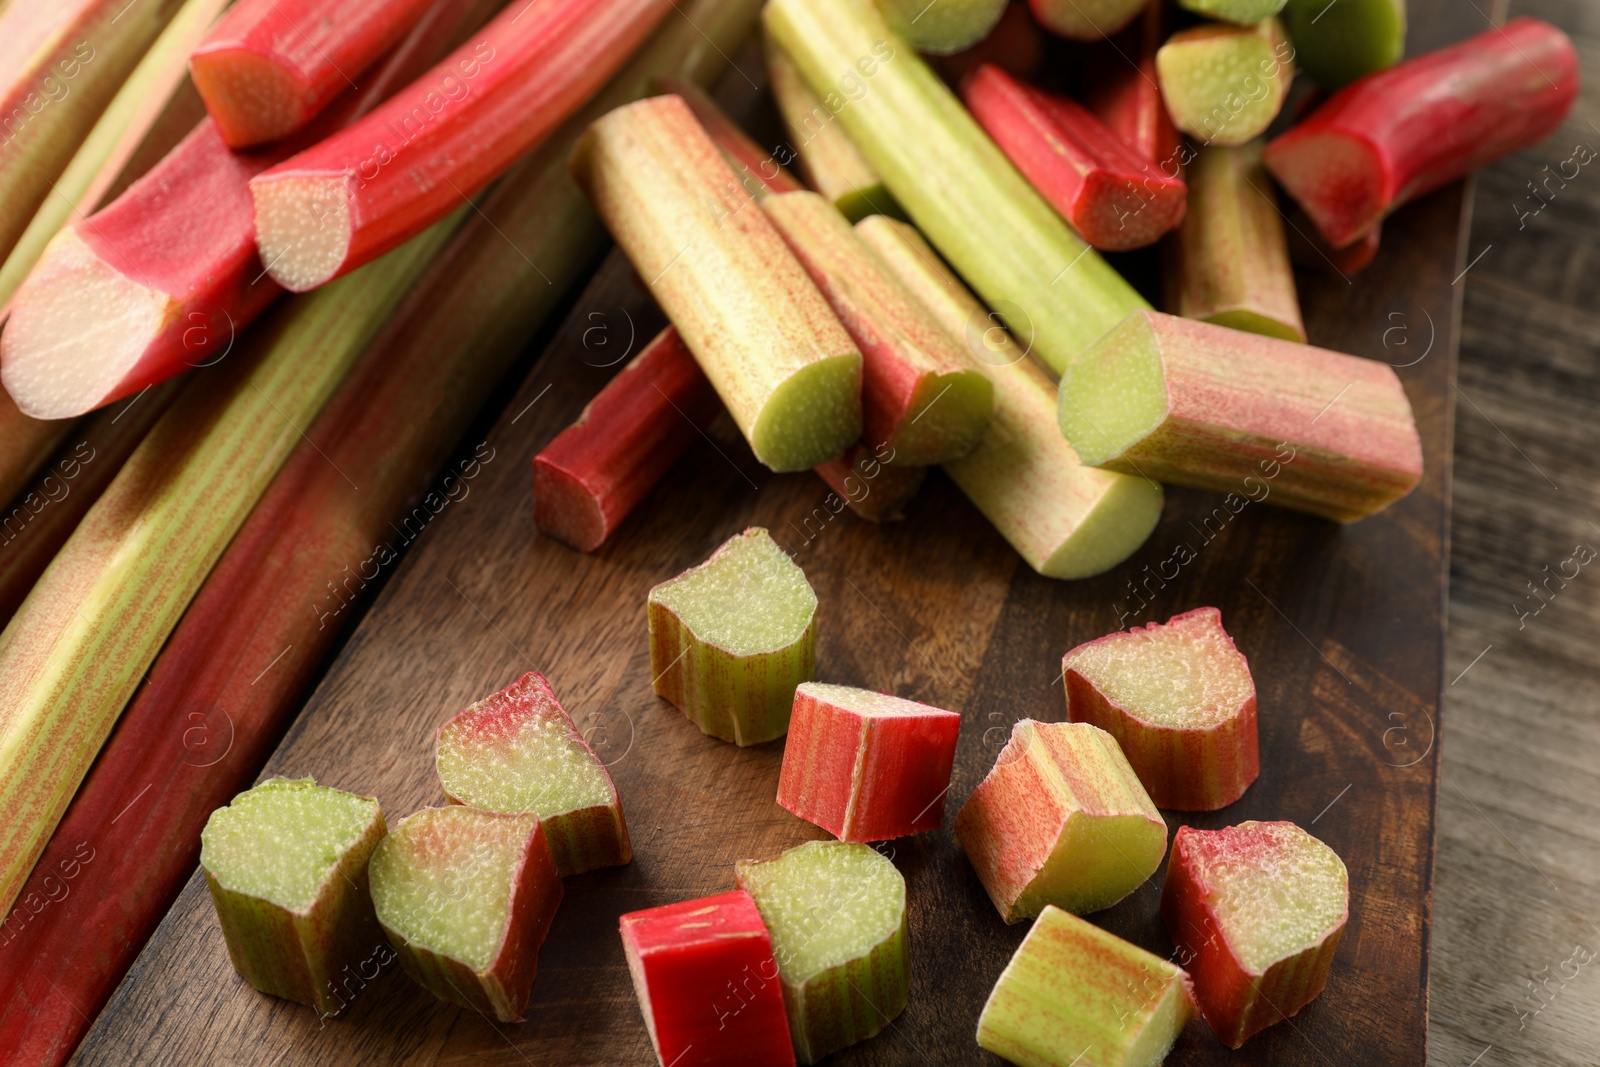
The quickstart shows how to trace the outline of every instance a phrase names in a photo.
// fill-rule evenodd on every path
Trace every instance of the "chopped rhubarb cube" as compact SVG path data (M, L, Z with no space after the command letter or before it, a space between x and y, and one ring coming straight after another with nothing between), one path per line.
M847 841L864 842L890 839L940 827L961 720L960 715L906 699L862 689L809 682L796 689L777 797L779 805Z
M1018 722L994 766L957 815L955 832L1002 918L1009 924L1038 915L1048 903L1081 915L1109 907L1132 892L1158 868L1166 848L1166 825L1111 734L1089 723L1043 723L1026 719Z
M795 1061L773 947L767 928L749 893L741 890L624 914L618 922L630 973L653 1046L662 1067L740 1067L751 1064L786 1067Z
M1160 907L1167 930L1193 976L1199 1006L1219 1040L1236 1049L1252 1034L1297 1012L1322 992L1348 916L1348 875L1344 864L1330 847L1290 822L1246 822L1211 832L1182 826L1175 836Z
M1259 772L1255 687L1246 660L1223 628L1219 610L1207 606L1175 616L1163 625L1154 623L1087 642L1067 652L1062 661L1069 720L1092 723L1113 735L1157 807L1184 810L1214 810L1236 801Z

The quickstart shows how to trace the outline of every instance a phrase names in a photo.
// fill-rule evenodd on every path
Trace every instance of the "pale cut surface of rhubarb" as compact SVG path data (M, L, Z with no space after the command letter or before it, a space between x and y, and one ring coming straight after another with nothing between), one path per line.
M1045 907L996 983L979 1017L977 1044L1021 1067L1154 1067L1163 1061L1194 1012L1189 976L1181 968L1054 906Z
M522 1021L536 974L537 956L562 897L562 884L538 817L533 814L500 814L457 806L423 809L406 817L379 843L370 860L371 893L377 916L404 969L417 983L440 999L471 1008L506 1023Z
M682 99L665 95L620 108L593 125L573 154L573 172L616 239L669 316L761 463L776 471L802 470L835 457L859 437L862 357L803 268Z
M1037 915L1050 903L1079 915L1110 907L1139 887L1158 868L1166 849L1166 825L1112 735L1088 723L1041 723L1026 718L1018 722L990 772L961 809L955 820L956 834L1003 920L1011 924Z
M949 55L971 47L989 35L1006 9L1007 0L948 0L932 5L925 0L877 0L878 6L890 28L920 52L937 55Z
M897 521L904 518L905 509L920 489L926 477L926 468L903 465L890 465L878 457L891 455L881 449L870 449L858 443L837 458L817 466L815 471L856 515L871 522Z
M1186 171L1191 208L1168 251L1169 309L1184 317L1303 343L1305 335L1289 253L1288 241L1271 180L1260 162L1261 144L1259 140L1234 148L1217 145L1201 147Z
M1159 624L1154 623L1087 642L1065 653L1063 667L1069 721L1092 723L1113 735L1157 807L1183 810L1215 810L1236 801L1256 778L1259 768L1255 686L1244 656L1237 651L1215 608L1197 608Z
M804 190L767 197L761 205L831 306L863 355L862 400L863 442L872 447L887 446L898 465L925 466L955 459L970 452L981 440L993 411L993 386L986 376L969 365L957 340L932 321L928 313L883 266L852 229L845 217L821 195Z
M664 1067L686 1064L726 1067L754 1064L788 1067L796 1062L771 937L750 894L741 889L622 915L618 923L632 982L659 1063Z
M815 676L818 601L801 568L773 542L766 530L755 526L729 539L705 562L649 591L648 618L654 691L674 704L706 734L741 745L758 744L782 736L787 730L795 687Z
M1240 26L1251 26L1266 18L1277 14L1285 7L1285 0L1178 0L1179 6L1185 9L1210 18Z
M1231 493L1349 523L1377 512L1413 490L1423 476L1421 446L1409 402L1394 370L1384 363L1154 312L1132 314L1075 364L1060 384L1060 428L1086 463L1178 484Z
M191 61L192 78L225 142L235 150L276 140L299 130L395 43L435 0L239 0L194 51Z
M962 717L958 714L888 694L845 686L806 682L797 687L777 793L779 805L846 841L865 842L887 840L940 827Z
M378 801L316 784L312 779L270 778L213 813L203 830L200 862L234 966L258 990L312 1006L319 1014L335 1014L344 1006L333 983L346 965L357 965L383 943L368 890L367 860L387 830Z
M1155 55L1160 90L1176 127L1204 144L1242 145L1262 133L1278 114L1292 81L1294 50L1275 16L1249 27L1204 24L1174 33Z
M468 707L438 728L435 762L445 793L454 802L490 811L513 813L530 811L540 816L558 871L564 877L599 867L624 864L631 860L631 846L620 801L609 773L580 734L543 675L532 671L501 691Z
M1288 0L1281 17L1296 48L1296 65L1321 88L1332 91L1399 62L1404 55L1407 24L1405 0L1343 0L1331 7L1320 0Z
M783 991L796 1058L805 1065L877 1034L904 1010L908 1000L910 971L905 879L888 858L864 844L813 840L766 861L743 861L735 866L739 887L749 892L769 930Z
M1324 989L1349 914L1348 871L1334 850L1291 822L1246 822L1210 832L1182 826L1175 837L1160 906L1169 935L1187 959L1200 1009L1219 1040L1236 1049L1254 1033L1300 1011Z
M1055 418L1055 386L1027 356L1022 345L959 282L913 227L892 219L872 216L857 223L857 232L946 330L963 339L972 365L988 374L995 387L994 415L984 439L967 457L943 465L950 477L1032 568L1047 577L1071 579L1102 573L1128 557L1147 539L1160 517L1164 497L1159 485L1145 478L1100 471L1084 465L1060 431Z
M1145 6L1147 0L1028 0L1035 17L1046 29L1062 36L1082 41L1094 41L1114 34L1129 24Z

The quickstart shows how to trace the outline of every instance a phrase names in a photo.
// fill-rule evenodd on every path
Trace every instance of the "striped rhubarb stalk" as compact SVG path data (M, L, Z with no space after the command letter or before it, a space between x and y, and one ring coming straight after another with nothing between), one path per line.
M776 471L801 470L835 457L860 436L861 356L798 261L682 99L666 95L619 108L592 126L573 155L573 172L613 234L674 324L761 462Z
M774 0L764 10L765 27L880 174L901 206L956 270L1018 330L1032 334L1034 353L1056 372L1129 312L1147 306L1134 290L1082 240L1016 170L929 67L889 30L869 0Z
M434 0L239 0L194 50L191 61L192 78L222 139L230 148L241 149L277 140L301 129L410 29Z
M1154 57L1167 36L1165 5L1151 2L1138 20L1115 39L1096 46L1087 61L1084 80L1086 106L1131 147L1139 157L1165 177L1180 178L1186 153L1160 92Z
M294 292L312 289L367 262L424 229L474 195L578 109L616 72L668 12L672 0L549 0L545 3L508 5L484 30L355 125L264 171L249 182L261 260L277 283Z
M662 80L658 87L662 92L678 95L690 109L707 134L738 174L746 190L757 200L763 200L770 192L779 194L799 191L805 188L777 160L776 155L761 148L703 88L673 79Z

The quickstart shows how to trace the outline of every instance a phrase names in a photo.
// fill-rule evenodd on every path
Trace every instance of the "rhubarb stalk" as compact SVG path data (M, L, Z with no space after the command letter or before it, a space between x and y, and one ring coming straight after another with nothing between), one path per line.
M1027 356L1025 348L966 290L912 226L875 216L857 223L857 230L890 270L923 304L946 331L963 339L972 365L988 374L995 387L995 409L989 432L972 454L944 466L950 477L1033 569L1050 578L1080 578L1103 572L1126 558L1144 542L1159 519L1164 497L1159 485L1144 478L1110 474L1083 465L1055 422L1055 387Z
M1059 35L1082 41L1094 41L1113 35L1128 25L1151 0L1029 0L1030 6L1037 20L1046 28Z
M1580 87L1577 59L1571 40L1558 28L1533 18L1516 18L1504 26L1367 77L1337 92L1292 129L1272 141L1264 151L1265 166L1312 218L1328 242L1338 249L1356 240L1395 208L1512 152L1537 142L1557 129L1569 111Z
M299 130L399 40L424 13L432 0L239 0L194 50L191 62L192 78L224 142L234 150L277 140Z
M770 193L780 194L804 190L803 186L777 162L776 155L761 148L703 88L674 79L665 79L658 85L662 92L679 96L692 112L707 134L738 174L742 183L751 196L760 201Z
M1374 72L1393 66L1404 57L1407 21L1405 0L1343 0L1331 5L1324 0L1289 0L1282 16L1287 31L1296 48L1296 63L1318 86L1331 92Z
M1186 153L1160 92L1155 56L1167 36L1164 4L1151 2L1137 22L1126 29L1117 39L1095 47L1085 68L1085 104L1143 160L1166 178L1181 178Z
M879 9L892 30L918 51L938 55L949 55L972 47L988 36L1006 9L1007 0L947 0L933 5L923 0L877 0Z
M1241 145L1261 134L1278 114L1293 78L1294 50L1275 16L1248 28L1208 23L1174 33L1155 55L1160 90L1176 128L1206 144Z
M926 474L926 468L887 464L880 459L887 452L857 444L837 458L815 468L816 472L851 510L861 518L874 522L896 521L903 518L905 508L920 489Z
M889 30L869 0L774 0L764 9L765 26L886 182L895 198L955 269L1018 330L1032 334L1035 354L1058 374L1074 356L1131 311L1147 306L1130 285L1087 246L1015 169L928 66Z

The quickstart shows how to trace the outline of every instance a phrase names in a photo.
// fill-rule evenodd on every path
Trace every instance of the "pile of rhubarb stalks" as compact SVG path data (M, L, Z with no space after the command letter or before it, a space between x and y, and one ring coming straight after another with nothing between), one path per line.
M1106 572L1136 551L1160 519L1163 482L1248 497L1250 480L1272 480L1271 502L1346 523L1383 510L1421 481L1421 449L1405 390L1387 365L1306 345L1283 213L1311 266L1351 274L1373 259L1389 212L1557 129L1578 92L1576 53L1560 30L1528 18L1403 63L1405 12L1397 0L1329 6L1314 0L1045 0L767 0L176 0L166 3L0 3L0 484L0 801L0 971L0 1061L64 1063L195 866L207 818L252 781L354 614L346 610L493 454L457 451L461 437L531 336L614 238L672 321L534 461L538 531L586 553L598 549L711 420L728 416L758 460L776 472L814 470L865 520L896 520L937 464L1037 572L1064 580ZM895 882L854 851L743 868L725 922L772 959L794 885ZM656 682L702 729L744 745L784 735L806 670L762 690L748 713L702 702L683 665ZM704 92L754 31L788 137L764 150ZM985 882L1007 920L1038 915L1038 948L1107 936L1067 921L1088 906L996 890L1023 869L1006 853ZM661 1038L649 961L683 933L662 915L623 924L643 1008ZM1157 312L1100 254L1160 243L1166 292ZM315 807L373 852L385 838L381 812L336 798ZM810 1039L803 994L781 984L794 1054L813 1058L840 1033ZM1205 887L1209 851L1263 851L1258 829L1238 843L1193 844L1184 883ZM1069 764L1102 741L1029 738L1011 765L1030 766L1036 747ZM1204 1011L1228 1044L1249 1036L1251 1005ZM1063 1063L1012 1034L984 1042L1018 1063ZM1179 789L1222 790L1243 773L1235 755ZM504 838L530 854L549 828L522 820ZM787 806L848 840L860 812L846 802L837 824ZM833 695L845 715L894 715L869 699ZM485 1001L504 1016L532 963ZM1138 764L1121 776L1130 820L1140 813ZM1142 1003L1172 1024L1189 992ZM459 972L427 959L408 968L438 984ZM841 1023L823 1001L819 1014L857 1041L877 1023ZM1298 71L1312 87L1281 115ZM776 597L799 587L767 566ZM770 1005L741 1019L783 1022Z

